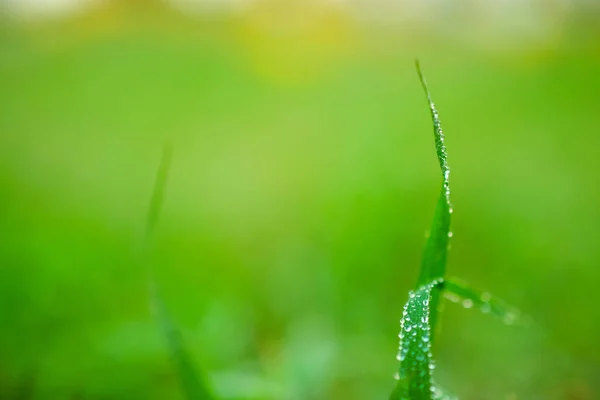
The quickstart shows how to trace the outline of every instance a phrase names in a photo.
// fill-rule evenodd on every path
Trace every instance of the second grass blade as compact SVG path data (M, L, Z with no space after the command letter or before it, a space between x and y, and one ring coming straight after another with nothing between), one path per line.
M149 288L150 302L165 340L171 359L173 363L183 391L187 400L213 400L214 397L195 367L191 357L185 345L177 326L172 322L166 306L160 295L154 273L150 266L151 264L148 259L149 250L160 213L173 151L169 145L165 145L160 165L158 170L147 216L144 248L142 256L147 269Z

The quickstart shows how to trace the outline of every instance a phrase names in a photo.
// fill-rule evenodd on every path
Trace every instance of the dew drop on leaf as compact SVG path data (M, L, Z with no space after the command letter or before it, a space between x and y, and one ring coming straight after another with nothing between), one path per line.
M504 323L508 324L512 324L513 323L515 319L515 315L513 313L509 313L505 315L504 319Z

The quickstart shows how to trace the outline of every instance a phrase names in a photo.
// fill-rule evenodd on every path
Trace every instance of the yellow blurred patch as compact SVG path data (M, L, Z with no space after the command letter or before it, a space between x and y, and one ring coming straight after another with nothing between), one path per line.
M241 16L235 27L236 40L242 47L243 54L249 58L249 63L256 72L267 79L277 83L286 84L308 83L324 73L331 66L350 53L355 44L351 20L340 7L321 1L265 0L259 0L252 4Z

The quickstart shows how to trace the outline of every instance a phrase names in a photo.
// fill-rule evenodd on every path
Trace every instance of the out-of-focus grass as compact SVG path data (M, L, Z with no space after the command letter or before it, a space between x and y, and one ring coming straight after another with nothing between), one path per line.
M448 307L441 319L461 322L442 325L436 373L451 392L463 394L464 399L501 398L590 399L597 397L600 352L595 343L600 327L590 306L599 277L598 233L597 122L600 59L584 39L569 39L541 52L476 52L449 38L412 42L392 31L369 31L349 26L330 47L308 37L297 39L306 46L293 53L248 22L224 20L200 25L196 35L176 24L166 37L160 29L122 29L77 36L84 28L58 26L27 34L3 29L0 55L0 390L6 399L21 391L36 393L31 398L179 398L177 382L147 306L144 272L136 266L134 253L162 142L169 137L178 149L152 258L168 304L181 325L195 358L206 368L221 398L299 399L386 398L395 361L397 324L406 293L415 280L423 239L437 193L437 174L430 150L429 119L411 63L416 54L428 64L428 79L435 82L437 105L444 108L444 125L452 140L455 238L448 264L453 273L518 305L537 322L533 329L507 328L469 311ZM285 59L286 74L268 64ZM332 48L340 53L317 51Z

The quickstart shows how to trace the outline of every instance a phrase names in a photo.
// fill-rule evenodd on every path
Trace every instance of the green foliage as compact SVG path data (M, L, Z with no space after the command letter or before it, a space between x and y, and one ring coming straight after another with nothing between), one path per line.
M153 271L149 267L150 263L146 262L148 274L150 302L165 340L183 391L187 399L194 400L209 400L214 399L209 389L196 369L178 329L172 321L165 304L159 292ZM145 246L143 257L147 257L149 247L158 219L162 205L169 170L172 156L172 148L168 144L164 146L162 159L158 170L147 216Z
M502 301L485 292L480 292L456 280L444 280L447 256L451 234L450 223L452 208L450 201L449 169L444 138L438 112L433 102L418 60L415 65L429 105L432 118L436 151L442 174L442 185L428 239L425 246L420 272L415 291L409 292L409 299L404 307L401 323L399 352L397 357L400 363L396 387L389 400L447 400L452 399L434 384L432 377L434 362L431 352L442 289L446 297L456 302L462 301L463 306L469 308L475 306L483 312L490 312L504 319L505 323L512 323L518 313Z

